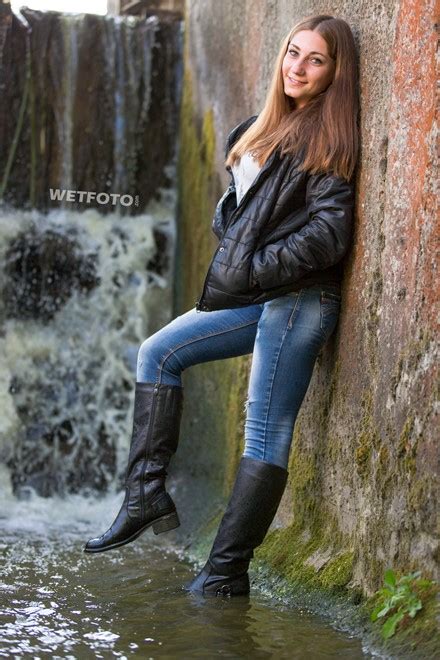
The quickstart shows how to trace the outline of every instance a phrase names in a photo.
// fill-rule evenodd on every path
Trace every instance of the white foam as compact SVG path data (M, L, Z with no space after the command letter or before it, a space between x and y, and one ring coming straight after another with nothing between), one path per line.
M69 491L77 472L88 476L87 488L118 489L125 468L131 427L137 352L140 344L146 338L149 319L155 312L153 300L163 308L171 304L171 271L161 275L147 270L147 263L157 253L153 232L156 227L167 234L170 266L174 239L175 193L169 190L163 192L161 201L152 203L145 214L132 217L121 217L117 213L104 216L92 208L82 213L56 210L46 215L35 211L5 211L0 219L0 264L5 264L8 247L14 238L32 231L42 238L48 230L56 231L76 241L81 258L96 256L96 275L101 283L88 292L76 289L50 320L9 318L4 321L0 338L0 461L13 461L16 471L23 470L25 492L28 483L37 484L37 478L52 480L53 492ZM78 501L79 510L86 516L86 506ZM151 292L159 288L162 294L155 299ZM5 316L0 295L0 319ZM11 383L15 383L15 391L11 391ZM81 489L81 482L74 489Z

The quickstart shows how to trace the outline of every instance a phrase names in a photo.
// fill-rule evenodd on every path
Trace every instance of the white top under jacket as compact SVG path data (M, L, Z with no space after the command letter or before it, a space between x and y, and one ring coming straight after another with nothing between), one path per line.
M238 205L243 196L255 179L261 168L256 160L251 156L250 152L246 152L232 167L236 189L237 205Z

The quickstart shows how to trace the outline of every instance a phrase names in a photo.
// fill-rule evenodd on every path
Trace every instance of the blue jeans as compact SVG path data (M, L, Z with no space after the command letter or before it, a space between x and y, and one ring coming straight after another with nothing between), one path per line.
M315 362L321 348L335 329L339 316L341 300L339 288L330 285L313 285L266 302L235 309L201 312L192 309L177 317L142 343L137 357L137 381L162 383L182 386L181 373L191 365L253 353L246 403L245 444L243 455L275 464L287 468L295 421L310 382Z

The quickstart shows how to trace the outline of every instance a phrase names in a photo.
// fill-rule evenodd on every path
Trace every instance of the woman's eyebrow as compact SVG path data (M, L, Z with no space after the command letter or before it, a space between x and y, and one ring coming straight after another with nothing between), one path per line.
M316 54L320 55L325 58L327 56L317 51L312 51L308 54ZM290 42L289 45L294 47L298 50L300 51L301 49L296 45L292 42Z

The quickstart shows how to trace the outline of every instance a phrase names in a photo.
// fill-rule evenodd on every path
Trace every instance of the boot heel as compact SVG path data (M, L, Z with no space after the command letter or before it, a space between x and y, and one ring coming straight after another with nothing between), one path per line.
M160 519L153 523L153 531L155 535L177 528L180 524L177 512L174 512Z

